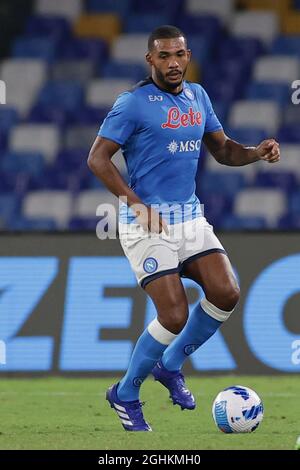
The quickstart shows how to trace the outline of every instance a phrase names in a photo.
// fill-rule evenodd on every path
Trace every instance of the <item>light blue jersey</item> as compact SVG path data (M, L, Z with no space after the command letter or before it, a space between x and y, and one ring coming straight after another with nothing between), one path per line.
M130 91L122 93L118 98L100 128L98 135L118 143L121 147L126 163L130 180L129 185L145 204L156 208L161 214L167 223L176 223L185 221L201 215L200 204L199 200L195 194L195 180L200 152L201 143L204 133L213 132L223 129L215 114L208 96L204 89L198 84L184 81L182 92L175 94L161 90L150 78L141 82ZM124 203L120 211L120 222L127 223L134 221L134 216Z

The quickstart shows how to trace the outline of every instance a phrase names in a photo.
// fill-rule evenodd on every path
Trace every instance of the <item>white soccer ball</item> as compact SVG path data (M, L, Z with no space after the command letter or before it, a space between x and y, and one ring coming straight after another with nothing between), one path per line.
M225 433L244 433L253 432L259 425L263 418L264 411L262 402L257 393L250 388L238 385L237 385L226 388L218 394L213 403L212 412L215 423L220 430Z

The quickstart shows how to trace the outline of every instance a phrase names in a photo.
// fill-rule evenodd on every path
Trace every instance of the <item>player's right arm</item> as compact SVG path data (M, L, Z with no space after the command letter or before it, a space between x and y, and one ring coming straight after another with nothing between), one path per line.
M167 234L168 230L166 224L156 211L145 205L133 190L129 188L129 187L116 167L111 160L112 156L119 150L120 145L111 140L98 136L95 140L88 157L88 166L100 181L101 180L108 189L125 203L132 208L137 217L138 222L147 230L157 233L161 233L163 229Z

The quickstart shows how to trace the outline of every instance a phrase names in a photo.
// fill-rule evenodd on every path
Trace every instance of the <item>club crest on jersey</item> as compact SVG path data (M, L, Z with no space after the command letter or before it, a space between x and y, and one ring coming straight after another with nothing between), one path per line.
M168 109L167 121L161 124L162 129L168 128L173 129L177 129L181 127L195 126L196 125L200 126L202 123L202 116L200 112L194 112L192 107L189 108L188 113L183 113L176 107L172 107Z
M194 100L195 99L194 94L189 88L185 88L184 91L185 96L189 99L192 100Z

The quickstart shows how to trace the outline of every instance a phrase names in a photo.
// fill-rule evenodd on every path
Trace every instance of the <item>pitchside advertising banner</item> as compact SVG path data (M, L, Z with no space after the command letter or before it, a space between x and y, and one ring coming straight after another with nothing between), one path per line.
M137 284L128 262L124 256L118 240L99 241L94 234L37 234L7 235L3 234L0 239L0 375L32 374L99 375L121 374L126 370L134 344L138 336L155 315L154 305ZM300 373L300 235L278 233L240 234L220 234L220 238L230 257L240 283L242 296L237 309L228 321L204 346L189 357L184 370L189 374L209 373L268 374ZM192 281L184 280L191 310L203 294L198 286Z

